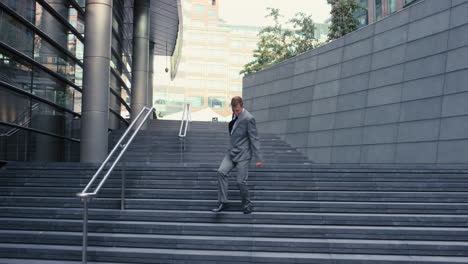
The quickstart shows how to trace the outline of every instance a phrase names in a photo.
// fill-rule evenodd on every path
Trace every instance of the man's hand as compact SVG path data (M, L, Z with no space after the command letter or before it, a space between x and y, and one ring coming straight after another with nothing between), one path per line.
M257 162L256 165L256 167L261 167L265 164L262 162Z

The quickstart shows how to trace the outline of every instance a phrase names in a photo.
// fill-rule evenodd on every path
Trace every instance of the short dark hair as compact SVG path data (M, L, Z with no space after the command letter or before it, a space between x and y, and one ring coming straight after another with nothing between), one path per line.
M232 107L239 105L242 107L243 107L243 101L241 97L240 96L236 96L232 98L231 101L231 106L234 106Z

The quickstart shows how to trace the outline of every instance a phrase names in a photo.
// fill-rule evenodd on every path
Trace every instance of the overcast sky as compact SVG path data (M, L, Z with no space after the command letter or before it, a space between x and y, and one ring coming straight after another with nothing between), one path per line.
M264 18L267 13L266 8L269 7L280 9L280 13L287 19L292 18L296 12L303 12L308 15L312 15L314 22L319 23L323 23L326 19L330 17L330 6L328 5L326 0L219 0L219 10L220 18L224 19L227 23L237 25L264 26L272 19L266 19Z

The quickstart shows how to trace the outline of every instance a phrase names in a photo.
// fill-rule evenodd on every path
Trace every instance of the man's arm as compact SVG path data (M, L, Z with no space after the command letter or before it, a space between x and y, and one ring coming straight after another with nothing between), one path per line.
M256 126L256 123L254 118L252 118L248 120L248 134L250 142L250 147L254 158L256 162L256 166L262 166L263 164L263 159L262 155L260 151L260 144Z

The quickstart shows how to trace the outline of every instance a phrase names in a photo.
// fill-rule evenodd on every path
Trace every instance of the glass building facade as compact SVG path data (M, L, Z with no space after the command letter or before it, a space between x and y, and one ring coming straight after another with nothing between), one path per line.
M356 11L354 15L359 21L359 26L361 27L375 22L403 8L421 0L355 0L364 8Z
M80 126L82 99L85 16L85 1L67 0L0 0L0 160L31 161L79 161ZM123 45L129 33L125 33L125 16L132 16L125 11L125 0L113 0L112 40L112 59L110 65L111 72L109 106L109 130L126 126L129 109L130 96L131 63L129 50Z

